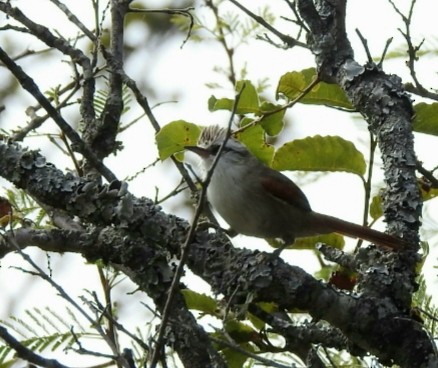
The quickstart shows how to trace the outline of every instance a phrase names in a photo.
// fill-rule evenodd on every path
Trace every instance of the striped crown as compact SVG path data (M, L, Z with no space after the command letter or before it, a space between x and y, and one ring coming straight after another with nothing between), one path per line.
M212 125L204 128L203 129L200 136L198 140L198 145L205 148L210 146L214 143L220 143L225 139L227 131L228 130L217 125Z

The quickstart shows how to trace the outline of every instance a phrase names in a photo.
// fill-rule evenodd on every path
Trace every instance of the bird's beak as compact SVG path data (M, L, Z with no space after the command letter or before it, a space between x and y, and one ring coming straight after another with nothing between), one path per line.
M202 147L196 146L184 146L185 149L195 153L201 157L202 158L206 158L210 156L210 151Z

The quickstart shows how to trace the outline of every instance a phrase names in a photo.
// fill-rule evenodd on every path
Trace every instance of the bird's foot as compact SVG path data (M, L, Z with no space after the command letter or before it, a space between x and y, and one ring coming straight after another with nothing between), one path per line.
M287 244L285 244L276 249L271 253L272 258L279 258L281 253L287 246Z
M274 258L279 258L282 251L288 247L288 246L293 244L294 243L294 239L285 239L278 238L274 239L275 244L279 246L271 253L272 260Z

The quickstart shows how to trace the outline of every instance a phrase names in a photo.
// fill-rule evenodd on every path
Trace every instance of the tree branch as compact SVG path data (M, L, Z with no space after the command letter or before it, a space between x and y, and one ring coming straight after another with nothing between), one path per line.
M349 340L349 346L356 346L379 357L384 365L392 361L405 367L411 367L423 360L436 361L433 344L420 324L399 310L390 298L371 295L362 295L346 294L316 280L298 267L288 265L280 259L273 259L267 254L235 249L217 239L212 239L209 244L201 243L194 245L188 264L193 272L209 283L216 294L223 294L232 306L238 306L246 302L248 295L252 296L251 302L273 302L281 309L289 310L295 308L306 311L317 320L324 320L340 330ZM363 272L369 272L371 266L367 265ZM391 279L386 281L392 285ZM200 235L197 240L202 240Z
M177 256L186 237L188 225L186 221L163 213L150 199L133 197L126 189L126 185L119 182L113 182L109 185L101 185L93 181L64 174L46 162L39 153L31 151L23 151L17 143L0 143L0 175L26 191L39 201L56 208L65 210L72 216L78 216L83 222L95 224L98 228L88 236L84 233L87 240L74 244L72 251L80 251L90 262L100 259L120 269L153 299L159 311L163 311L173 276L174 271L167 259L168 251ZM173 346L186 366L203 368L215 362L216 366L223 367L223 361L212 346L205 332L187 308L181 294L177 293L174 298L173 307L170 311L167 335L168 341L173 341ZM65 252L70 242L62 241L57 243ZM91 246L81 247L89 241L94 242ZM54 241L47 240L47 246L54 245ZM40 240L36 237L32 237L35 243ZM74 238L79 233L69 233ZM60 235L67 236L68 232Z
M95 151L97 156L101 159L118 150L116 139L118 132L120 120L123 109L123 85L121 75L119 71L123 69L124 55L123 49L124 41L124 18L129 9L130 0L123 0L121 1L111 0L110 52L111 58L107 58L109 71L108 84L109 92L101 116L91 124L85 124L83 135L85 142ZM87 100L86 103L92 105L94 100ZM106 50L103 55L108 54Z
M23 88L29 92L41 105L64 133L72 142L76 150L82 154L93 166L104 177L110 182L116 180L115 176L98 158L94 153L84 142L79 135L64 119L45 96L41 92L38 87L32 79L10 58L4 50L0 46L0 59L17 79Z
M376 272L361 273L358 289L367 295L374 295L381 299L390 298L401 311L410 309L412 293L416 290L416 270L418 259L418 234L422 204L415 174L416 160L413 143L412 124L413 110L411 100L404 90L400 79L393 75L387 75L375 65L369 64L362 66L355 61L353 52L345 31L345 0L328 1L324 0L316 2L309 0L298 0L298 8L303 19L308 24L312 34L309 42L315 55L320 77L324 81L339 84L355 107L369 123L369 128L377 138L383 161L387 188L383 200L385 218L388 224L389 232L406 239L412 244L411 248L405 249L395 255L385 255L376 250L361 253L356 259L362 270L372 269ZM419 366L427 364L428 358L437 361L433 351L429 351L422 359L416 356L405 357L406 353L394 357L398 363L407 366ZM402 318L394 322L400 327L405 326L406 320ZM430 348L430 342L423 339L424 347ZM370 337L370 332L363 335Z
M5 327L0 326L0 336L11 348L15 350L18 356L27 362L36 364L39 366L47 368L70 368L66 366L53 359L47 359L42 357L23 345L16 339L11 335Z
M290 48L295 46L299 46L305 48L309 47L306 44L294 38L280 32L272 26L261 17L255 14L241 4L235 0L228 0L241 10L249 16L255 21L264 27L279 38L286 45Z
M407 311L400 310L389 297L375 297L368 288L359 296L344 294L316 280L299 268L285 264L282 260L263 253L234 249L222 234L211 234L205 231L198 231L191 245L188 263L191 270L208 282L216 294L223 294L232 307L246 302L248 295L253 295L253 302L262 301L274 302L284 309L298 308L308 312L315 318L325 320L341 330L351 343L376 355L384 361L393 360L405 366L415 366L420 357L427 358L433 356L433 349L426 333L418 323L411 319ZM150 199L133 197L123 184L100 185L82 178L76 178L70 174L64 175L50 164L41 164L41 155L34 152L23 152L16 143L7 144L0 142L0 172L3 177L26 190L38 200L68 211L70 215L79 217L84 221L103 227L94 234L87 235L82 244L94 244L78 249L77 243L72 250L79 251L90 261L99 259L116 266L153 298L159 310L163 309L173 274L163 250L178 254L186 236L188 225L185 221L163 213ZM177 352L183 360L191 361L193 367L204 367L207 361L219 361L208 341L208 337L187 309L181 295L177 292L169 320L169 326ZM384 274L386 283L392 286L397 278L383 268L378 268L374 259L374 264L362 262L362 278L371 272L381 278ZM392 264L399 255L393 252L379 255L381 264ZM64 241L59 243L65 252L69 242ZM199 361L195 365L193 361L195 350ZM362 258L368 257L363 249ZM192 336L189 342L183 337Z

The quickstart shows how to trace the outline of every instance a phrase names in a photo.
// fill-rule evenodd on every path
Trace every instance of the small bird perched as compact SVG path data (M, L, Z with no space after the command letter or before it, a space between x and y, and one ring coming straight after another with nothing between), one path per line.
M268 167L251 154L245 146L231 136L226 142L214 170L207 188L207 199L213 207L230 226L232 230L245 235L263 238L281 238L286 245L292 244L296 238L331 233L339 233L350 237L363 239L382 246L396 249L407 244L404 240L366 227L348 222L337 218L312 211L306 196L296 184L283 174ZM226 137L227 130L215 125L203 128L197 146L185 146L186 149L195 153L202 159L204 178L214 162L215 157Z

